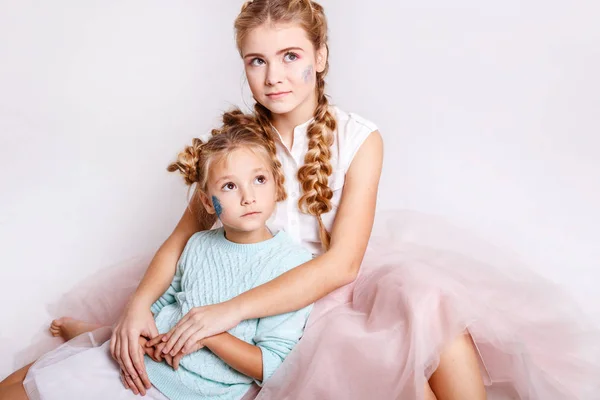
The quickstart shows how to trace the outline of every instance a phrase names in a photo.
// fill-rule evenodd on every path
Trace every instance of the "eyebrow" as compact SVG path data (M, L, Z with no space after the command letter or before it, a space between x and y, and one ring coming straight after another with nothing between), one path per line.
M215 184L217 184L222 181L224 180L228 180L234 178L234 175L229 175L221 177L215 181ZM251 172L254 173L265 171L265 172L267 171L265 168L261 167L257 168L256 168Z
M288 52L294 50L298 50L304 52L304 51L302 48L298 47L290 47L280 50L276 53L277 55ZM249 53L243 57L244 59L250 57L264 57L265 56L259 53Z

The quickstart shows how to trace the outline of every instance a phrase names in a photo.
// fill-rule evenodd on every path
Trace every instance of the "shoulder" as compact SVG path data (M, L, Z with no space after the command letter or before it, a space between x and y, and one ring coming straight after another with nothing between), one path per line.
M338 133L345 136L365 136L374 131L378 130L377 124L355 113L345 111L336 106L332 106L331 109L336 118Z
M358 151L366 140L373 134L379 137L380 141L380 136L377 125L371 121L355 113L349 113L344 111L337 107L331 107L336 118L337 126L335 137L336 144L341 166L346 171L349 167Z

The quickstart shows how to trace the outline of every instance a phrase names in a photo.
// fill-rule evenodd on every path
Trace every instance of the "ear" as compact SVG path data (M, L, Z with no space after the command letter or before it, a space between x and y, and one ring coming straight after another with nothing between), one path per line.
M326 45L323 45L317 50L316 55L316 72L320 73L324 71L327 63L328 57L328 49Z
M202 204L204 207L208 214L215 214L215 210L213 206L212 201L210 201L208 197L204 192L200 191L198 191L198 195Z

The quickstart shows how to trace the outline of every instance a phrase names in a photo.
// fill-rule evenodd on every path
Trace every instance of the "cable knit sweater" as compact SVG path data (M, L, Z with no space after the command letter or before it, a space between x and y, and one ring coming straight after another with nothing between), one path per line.
M169 288L151 307L159 333L168 332L191 308L223 302L264 283L311 259L312 254L293 242L285 232L281 231L272 238L256 244L236 244L225 239L223 228L195 233L189 240L179 260L174 278ZM175 371L164 362L158 363L146 356L145 363L151 383L171 400L197 400L202 399L225 400L240 399L251 386L253 379L236 371L207 349L203 349L182 358L179 369ZM312 305L298 311L266 318L246 320L227 332L261 349L263 361L263 381L267 381L301 337Z

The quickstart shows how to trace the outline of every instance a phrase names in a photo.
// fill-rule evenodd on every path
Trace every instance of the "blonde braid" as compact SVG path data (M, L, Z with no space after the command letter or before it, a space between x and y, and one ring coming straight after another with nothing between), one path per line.
M191 146L186 146L184 150L178 154L177 161L170 164L166 169L170 172L179 171L188 186L198 182L200 173L198 164L202 153L202 148L205 144L199 138L193 138Z
M193 138L191 146L186 146L184 150L178 154L177 161L170 164L166 169L170 172L179 171L183 177L186 185L190 185L197 184L200 180L200 176L201 172L199 163L202 156L202 151L205 144L199 138ZM216 221L216 215L208 213L202 204L200 197L201 188L197 185L191 198L189 208L196 217L202 230L207 230L211 228Z
M298 179L301 183L304 192L297 204L302 211L317 217L320 230L320 237L323 247L327 250L330 244L330 235L323 223L321 215L328 212L332 209L330 200L334 194L328 185L328 177L332 172L332 167L330 162L331 154L330 148L334 142L333 133L337 126L335 118L329 110L329 105L325 93L324 73L317 73L317 93L318 103L314 115L314 119L308 127L307 132L309 143L303 166L298 171Z

